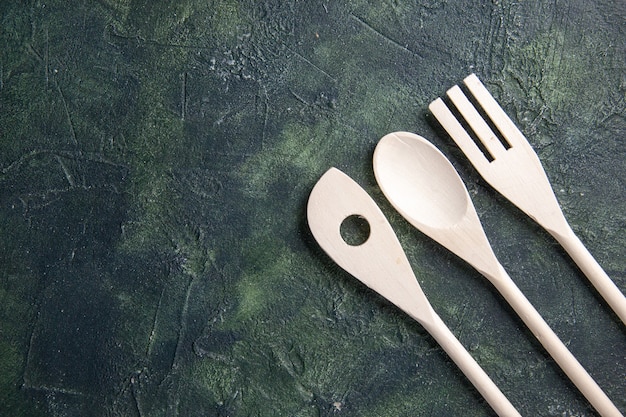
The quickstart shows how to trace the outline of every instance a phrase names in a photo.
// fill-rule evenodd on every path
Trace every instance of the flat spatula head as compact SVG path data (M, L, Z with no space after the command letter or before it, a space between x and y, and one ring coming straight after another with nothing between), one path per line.
M318 181L310 194L307 210L308 223L314 237L321 247L338 265L403 310L422 324L432 321L432 309L418 283L402 248L392 228L379 208L367 193L352 179L336 168L330 168ZM355 215L365 219L369 225L369 236L362 244L352 245L344 240L341 233L341 225L348 218Z

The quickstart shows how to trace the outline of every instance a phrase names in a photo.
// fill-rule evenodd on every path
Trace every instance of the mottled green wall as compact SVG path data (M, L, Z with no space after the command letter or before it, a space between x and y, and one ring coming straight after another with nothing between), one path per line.
M104 0L96 1L3 1L0 11L0 414L15 416L403 416L494 415L426 331L334 265L318 247L307 229L304 207L312 185L331 165L342 169L370 191L394 226L428 298L447 324L525 416L590 416L595 414L486 282L474 271L412 229L388 205L375 185L370 162L375 143L385 134L397 130L412 130L430 139L449 156L465 180L496 252L518 285L622 410L626 410L625 331L552 239L487 187L427 113L427 104L470 73L476 71L535 146L573 228L622 290L626 289L625 17L622 2L404 1L183 1Z

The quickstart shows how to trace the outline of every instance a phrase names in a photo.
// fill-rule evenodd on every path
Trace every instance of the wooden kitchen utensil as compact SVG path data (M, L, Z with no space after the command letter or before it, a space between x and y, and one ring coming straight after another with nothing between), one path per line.
M344 173L335 168L330 168L318 181L310 194L307 210L308 223L313 235L323 250L340 266L369 287L390 301L420 323L435 339L453 360L496 412L500 416L521 416L513 406L457 339L434 311L420 287L403 250L393 230L378 206L360 186ZM344 221L353 216L359 216L369 224L369 235L363 243L356 245L351 245L344 240L341 233L341 226Z

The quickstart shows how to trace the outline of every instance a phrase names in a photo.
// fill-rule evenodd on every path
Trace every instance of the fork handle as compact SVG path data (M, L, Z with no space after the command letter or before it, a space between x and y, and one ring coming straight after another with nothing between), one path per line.
M600 294L621 320L626 325L626 298L586 248L570 227L563 233L553 232L553 236L567 252Z
M428 322L421 322L426 329L435 339L457 365L492 408L500 417L522 417L519 413L495 384L463 346L436 313L432 312L432 319Z
M498 264L498 270L496 276L489 279L517 313L533 334L564 372L602 417L623 417L621 413L588 373L544 320L508 275L502 266Z

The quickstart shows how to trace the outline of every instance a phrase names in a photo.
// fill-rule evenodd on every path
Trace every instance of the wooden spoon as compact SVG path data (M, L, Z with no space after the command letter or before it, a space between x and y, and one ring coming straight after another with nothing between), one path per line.
M399 242L389 223L377 205L361 187L348 176L336 168L331 168L318 181L310 194L307 210L308 223L313 235L323 250L340 266L369 287L393 303L420 323L437 341L459 367L499 416L521 416L508 400L450 331L433 309L421 289ZM363 243L356 245L348 244L341 235L341 226L344 221L355 215L367 220L369 227L369 235Z
M602 416L622 416L620 412L542 318L511 279L497 259L488 241L464 183L451 163L437 148L425 139L415 134L406 132L396 132L387 135L380 140L375 150L373 160L374 171L378 184L389 201L412 225L472 265L496 287L570 379Z

